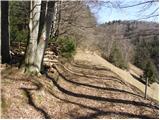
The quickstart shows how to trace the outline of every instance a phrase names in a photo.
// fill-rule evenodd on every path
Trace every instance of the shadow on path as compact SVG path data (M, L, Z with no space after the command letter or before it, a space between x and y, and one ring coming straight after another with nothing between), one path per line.
M120 115L124 117L133 118L149 119L154 119L156 118L145 115L138 115L130 113L124 112L107 111L101 110L95 107L93 107L81 104L82 103L73 102L59 97L52 92L54 91L48 91L52 96L66 103L68 103L76 105L82 108L87 109L94 111L94 113L89 114L82 116L77 115L76 117L74 114L75 118L74 119L84 119L95 118L102 115L112 115L110 114L116 115ZM71 115L72 117L73 118L73 115ZM71 114L73 113L68 113Z
M123 90L113 88L101 87L97 86L84 83L77 82L67 79L63 74L59 73L62 78L68 82L70 82L71 83L79 86L80 85L93 88L98 89L111 91L122 92L126 93L137 96L143 98L143 96L130 92Z
M31 93L28 91L33 90L39 90L37 89L31 89L23 88L19 88L25 92L28 99L28 104L34 107L37 111L42 113L45 119L51 119L47 112L46 112L41 108L35 105L35 102L34 104L33 99Z
M55 79L47 75L49 74L46 74L46 76L46 77L50 79L51 81L52 79L53 84L62 92L68 95L76 97L89 99L99 101L104 101L114 103L119 103L128 104L136 106L137 106L141 107L140 106L152 108L158 109L156 108L154 108L156 107L150 104L145 103L136 101L132 101L119 99L115 99L103 97L95 96L88 95L76 93L70 91L65 89L58 84L55 80Z

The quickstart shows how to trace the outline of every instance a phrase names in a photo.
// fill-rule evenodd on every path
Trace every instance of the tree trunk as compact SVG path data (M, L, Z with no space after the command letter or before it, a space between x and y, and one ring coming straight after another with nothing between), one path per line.
M39 72L41 70L43 62L44 54L46 48L48 43L48 39L50 34L51 29L52 21L54 14L55 1L49 1L47 4L47 11L46 11L44 23L43 28L41 32L37 48L36 55L34 63L38 68Z
M8 15L9 15L8 12L9 5L7 4L10 2L6 1L1 1L1 31L2 29L1 34L1 49L2 63L9 63L10 61L9 46L9 24L8 26L9 22Z
M34 6L34 8L31 14L30 23L30 38L26 53L25 61L24 66L25 64L25 71L29 72L30 73L34 73L32 74L38 73L41 71L43 60L45 49L47 46L49 36L51 27L52 19L53 19L54 9L55 1L51 1L47 2L46 1L42 1L42 5L41 6L42 8L39 7L36 9L37 6L35 7L36 4L41 4L36 2L38 2L38 1L31 3L35 5L31 5L31 10ZM35 15L37 12L37 16ZM40 27L39 25L40 22ZM41 12L41 16L40 14Z
M60 21L59 22L60 16L60 7L61 1L57 1L56 3L55 1L55 8L54 6L55 10L54 8L54 13L52 25L51 32L51 37L54 38L55 38L57 30L58 30L59 23Z
M39 26L40 13L41 9L41 1L31 1L30 4L30 19L29 23L30 37L28 41L28 43L26 51L25 58L24 62L21 67L24 67L25 68L25 72L28 71L26 72L30 72L37 71L38 72L37 66L34 65L35 53L36 53L37 43L38 38Z
M1 17L2 19L1 14L1 1L0 4L0 26L1 24ZM2 57L0 53L0 63L2 63ZM1 37L1 26L0 28L0 39ZM0 45L1 47L1 43L0 41ZM1 54L1 50L0 48L0 52ZM1 38L1 40L2 40L2 39Z

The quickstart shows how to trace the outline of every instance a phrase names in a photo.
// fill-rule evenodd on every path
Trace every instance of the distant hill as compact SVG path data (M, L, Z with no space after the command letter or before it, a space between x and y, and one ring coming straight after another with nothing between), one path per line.
M154 73L158 76L159 56L159 24L155 22L137 21L123 21L117 20L119 21L114 21L99 25L97 28L97 39L99 40L99 44L98 45L101 50L103 58L109 59L109 57L112 53L112 49L115 44L116 44L123 57L125 62L131 62L142 69L145 69L146 65L148 62L152 64Z

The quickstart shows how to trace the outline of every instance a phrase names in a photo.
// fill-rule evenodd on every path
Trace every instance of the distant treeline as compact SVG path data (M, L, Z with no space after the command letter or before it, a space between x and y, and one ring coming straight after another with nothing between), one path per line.
M119 21L114 21L110 22L100 25L97 31L101 34L100 38L101 42L100 41L99 46L103 52L103 57L104 57L109 60L111 55L113 59L113 49L116 43L116 49L118 49L116 53L121 55L114 55L117 56L122 56L123 60L120 59L122 58L117 57L117 59L113 61L119 61L119 65L123 63L123 66L126 66L125 62L130 62L142 69L145 70L145 74L149 74L151 81L158 80L159 62L159 24L155 22L137 21L123 21L117 20ZM114 53L115 54L115 50Z

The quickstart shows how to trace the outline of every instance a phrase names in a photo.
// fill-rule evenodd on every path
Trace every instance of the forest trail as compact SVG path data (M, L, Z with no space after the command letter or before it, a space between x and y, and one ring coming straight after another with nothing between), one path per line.
M114 118L120 119L127 118L158 118L159 110L156 106L155 100L148 99L144 99L144 94L119 76L118 73L112 71L112 69L107 66L112 66L96 54L81 52L77 52L74 59L71 63L62 64L58 62L53 62L52 66L52 70L41 76L25 76L20 73L18 69L13 67L2 71L2 118L65 118L105 118L109 119Z
M121 79L125 80L127 82L136 87L144 93L145 89L145 85L137 80L127 71L125 71L115 66L104 59L95 53L89 52L91 51L85 51L87 52L81 51L79 50L75 56L74 59L76 61L81 61L88 62L88 64L103 66L109 69L113 72L117 74L117 75L121 77ZM150 87L148 87L147 95L152 98L158 101L159 101L159 85L157 83L153 83Z

